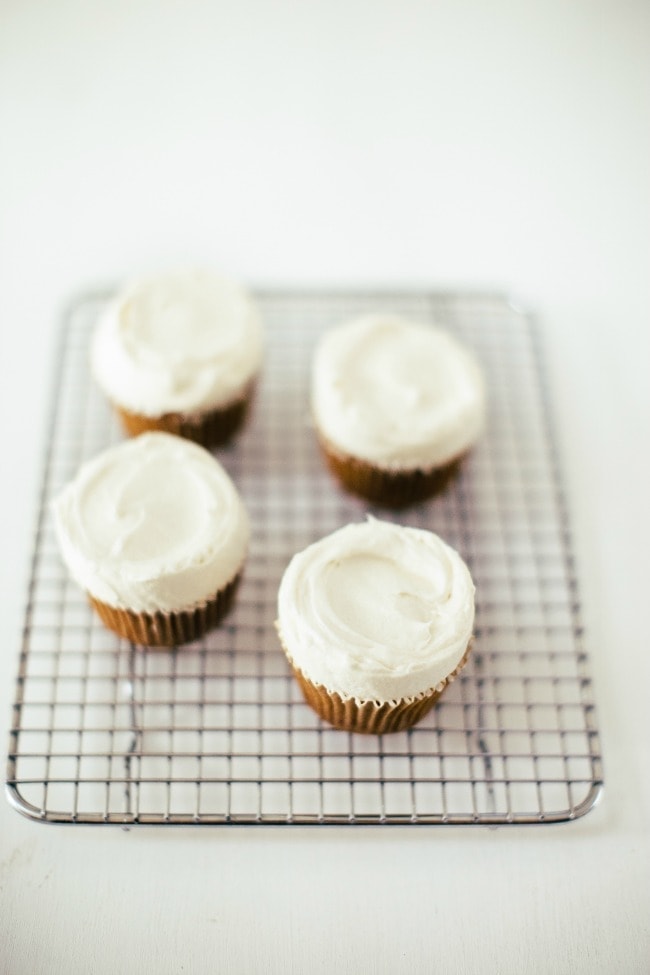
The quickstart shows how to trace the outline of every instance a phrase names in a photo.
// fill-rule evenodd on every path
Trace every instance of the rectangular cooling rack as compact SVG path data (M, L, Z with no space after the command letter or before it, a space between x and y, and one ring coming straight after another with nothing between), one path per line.
M197 643L172 651L146 651L105 631L60 562L50 512L50 501L83 462L122 437L116 421L88 374L88 338L109 294L82 295L63 321L10 740L7 787L10 802L26 816L48 823L151 824L533 824L573 820L591 809L602 787L601 761L569 527L535 330L530 317L496 296L417 293L327 293L282 291L258 293L268 332L266 363L251 422L232 445L217 452L243 496L252 520L252 546L235 608L221 627ZM477 585L476 641L468 665L429 715L411 731L380 737L355 736L326 727L304 703L278 644L274 624L278 581L292 554L343 524L364 518L367 512L437 532L465 557ZM322 465L308 417L310 354L321 329L374 308L389 310L447 327L477 352L487 377L489 400L488 432L444 495L395 515L344 495Z

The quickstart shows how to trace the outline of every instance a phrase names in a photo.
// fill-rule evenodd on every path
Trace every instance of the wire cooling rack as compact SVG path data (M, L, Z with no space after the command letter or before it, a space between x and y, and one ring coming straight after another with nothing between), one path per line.
M24 815L49 823L146 824L488 824L560 822L577 818L593 807L602 785L598 737L569 528L534 329L530 318L499 297L427 294L273 292L258 294L268 331L267 360L252 419L233 444L217 453L240 489L252 519L252 547L235 608L221 627L199 642L171 651L142 650L105 630L59 561L50 512L50 501L83 462L122 436L114 417L90 379L87 366L87 341L108 294L84 295L71 307L63 325L10 741L7 788L10 801ZM292 554L343 524L364 518L367 512L438 532L465 557L477 586L476 641L468 665L429 715L411 731L378 737L356 736L326 727L304 703L279 646L273 625L279 579ZM364 311L382 308L444 325L477 351L487 377L490 409L487 434L444 495L394 515L343 494L322 465L308 417L309 361L321 329Z

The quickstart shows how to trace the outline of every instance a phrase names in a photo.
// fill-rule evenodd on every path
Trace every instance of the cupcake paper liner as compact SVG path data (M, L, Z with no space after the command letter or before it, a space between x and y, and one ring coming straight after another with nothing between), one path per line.
M88 594L89 601L107 627L129 641L146 646L159 647L170 647L190 642L200 637L218 625L231 607L240 578L240 573L211 599L188 609L170 612L157 611L153 613L139 612L113 607Z
M242 398L224 407L203 413L186 414L174 412L152 417L132 412L116 404L114 406L127 433L131 436L136 436L142 433L156 430L171 433L193 441L205 447L216 446L227 441L246 421L254 395L254 388L252 384Z
M419 468L390 470L377 467L367 461L342 453L323 437L319 433L319 440L322 453L329 469L348 490L355 494L378 504L398 508L425 499L443 490L458 472L464 455L453 460L444 466L426 469Z
M330 692L323 686L312 682L293 663L283 643L283 648L306 701L319 716L336 728L351 732L377 735L397 732L408 729L420 721L431 709L438 700L448 685L454 681L466 663L469 656L472 640L454 671L438 684L419 695L398 700L383 702L344 697L335 692Z

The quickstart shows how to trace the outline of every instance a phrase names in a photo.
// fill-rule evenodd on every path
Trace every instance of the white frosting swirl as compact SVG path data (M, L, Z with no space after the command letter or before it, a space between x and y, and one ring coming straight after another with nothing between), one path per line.
M91 366L94 377L109 399L132 412L147 416L158 416L170 412L193 414L227 406L245 396L249 384L259 370L262 358L262 327L256 307L248 294L233 281L204 271L185 271L146 279L132 285L110 305L98 324L91 350Z
M484 425L485 397L482 373L473 356L449 334L436 327L413 323L394 316L374 313L329 330L320 341L314 358L312 378L312 409L317 427L330 443L344 453L366 460L382 468L432 468L444 465L463 454L477 439Z
M62 556L73 578L91 595L110 606L142 612L183 610L211 598L238 574L245 559L249 537L248 516L233 483L223 468L208 451L189 441L157 431L133 438L109 449L82 466L74 480L66 486L54 502L55 523Z
M416 696L434 687L451 674L461 660L471 638L474 616L474 587L468 569L458 554L432 532L371 519L363 523L349 524L313 544L293 557L282 578L278 599L278 630L289 659L309 680L349 699L387 701Z

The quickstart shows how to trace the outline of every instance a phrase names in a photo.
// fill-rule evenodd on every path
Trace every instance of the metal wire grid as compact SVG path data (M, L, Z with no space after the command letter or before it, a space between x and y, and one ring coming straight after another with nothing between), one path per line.
M531 320L499 297L480 295L260 293L268 334L267 362L252 421L235 443L217 453L243 494L253 524L252 547L235 609L220 628L197 643L172 651L145 651L105 631L59 561L50 514L50 500L85 460L121 437L116 421L87 373L87 340L107 295L83 296L64 320L20 662L8 764L8 797L17 810L39 821L57 823L174 824L487 824L559 822L582 816L597 800L602 782L600 754L569 529ZM361 520L366 512L437 531L465 556L477 585L476 642L468 665L427 718L409 732L379 737L355 736L326 727L304 703L279 647L273 626L278 583L291 554L350 520ZM359 312L380 308L442 323L477 351L488 379L490 410L488 434L445 495L395 515L346 496L323 469L307 414L309 366L313 345L321 329Z

